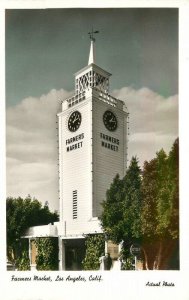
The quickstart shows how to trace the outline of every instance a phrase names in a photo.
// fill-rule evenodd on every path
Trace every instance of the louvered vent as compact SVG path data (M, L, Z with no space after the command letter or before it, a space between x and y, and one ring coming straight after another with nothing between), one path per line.
M74 191L73 192L73 219L77 219L77 190L76 190Z

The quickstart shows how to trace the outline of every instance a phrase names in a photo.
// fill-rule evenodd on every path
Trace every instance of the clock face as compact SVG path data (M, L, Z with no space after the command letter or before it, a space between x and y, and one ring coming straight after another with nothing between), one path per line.
M103 117L103 121L106 128L110 131L115 131L117 128L117 119L115 115L114 116L113 112L107 110L104 114Z
M74 132L80 127L82 118L81 117L81 113L78 111L74 111L70 116L68 120L68 129L72 132Z

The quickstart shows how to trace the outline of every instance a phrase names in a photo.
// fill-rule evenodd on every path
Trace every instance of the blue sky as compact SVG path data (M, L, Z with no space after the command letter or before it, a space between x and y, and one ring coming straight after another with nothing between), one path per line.
M89 48L89 40L88 33L92 26L100 31L97 37L97 64L114 74L111 81L111 90L125 86L132 86L137 89L146 86L164 96L176 95L178 88L178 10L161 8L157 9L150 8L112 9L106 9L77 9L7 10L6 15L6 81L7 105L14 105L28 96L39 96L53 88L58 89L63 87L67 90L73 90L73 74L86 65Z
M158 150L164 148L168 153L178 133L178 9L152 8L120 9L76 9L6 10L6 62L7 146L7 196L20 196L24 197L29 194L43 202L48 201L52 209L58 209L58 175L57 160L58 156L57 145L56 114L61 110L60 101L74 93L74 73L87 65L90 43L88 32L93 28L100 31L96 38L96 64L113 74L110 79L110 93L116 97L125 101L130 113L129 159L136 154L142 167L144 161L153 158Z

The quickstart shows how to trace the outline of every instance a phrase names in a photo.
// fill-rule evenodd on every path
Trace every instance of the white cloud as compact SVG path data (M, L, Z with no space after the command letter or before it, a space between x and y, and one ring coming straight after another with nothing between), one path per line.
M58 171L57 166L58 160L57 125L57 121L56 114L61 110L61 101L71 95L63 89L58 91L54 90L50 91L47 95L43 95L39 98L26 98L17 105L7 109L7 191L7 195L24 197L29 194L43 202L48 201L51 205L52 210L58 209Z
M39 98L34 98L30 97L22 101L17 105L7 109L7 195L24 197L29 194L43 202L48 201L52 210L58 209L58 172L57 163L58 154L56 114L61 108L60 101L72 95L62 89L58 91L54 90L50 91L47 95L43 95ZM113 95L120 99L125 100L130 113L129 159L133 155L137 155L141 163L154 157L157 150L159 150L163 147L165 151L169 151L175 139L178 135L178 123L177 119L178 109L178 99L177 95L170 97L166 99L147 88L137 90L127 87L113 91Z
M130 114L129 121L130 132L128 150L129 158L134 155L138 157L142 166L145 160L149 160L155 156L157 151L158 151L162 148L167 152L169 152L172 145L178 134L178 96L176 95L166 98L145 87L138 90L129 87L125 87L121 89L112 91L114 96L125 101Z

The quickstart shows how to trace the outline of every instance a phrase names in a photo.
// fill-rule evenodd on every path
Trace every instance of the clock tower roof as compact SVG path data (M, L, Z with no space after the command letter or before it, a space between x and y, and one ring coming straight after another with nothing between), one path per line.
M88 33L91 41L90 51L89 56L88 65L92 64L90 63L95 63L95 40L94 35L100 32L96 30L97 31L93 31L93 27L92 30L92 31Z
M96 58L95 53L95 43L92 39L91 41L90 50L88 64L89 66L91 63L95 63Z
M93 31L89 32L91 42L89 56L88 65L77 72L75 74L75 90L76 94L78 94L84 91L89 88L98 88L98 89L107 93L109 89L109 78L111 74L103 69L96 65L95 56L95 41L94 34L98 33L100 31Z

